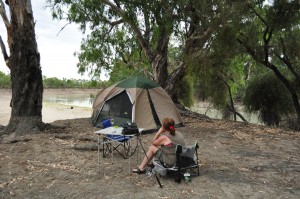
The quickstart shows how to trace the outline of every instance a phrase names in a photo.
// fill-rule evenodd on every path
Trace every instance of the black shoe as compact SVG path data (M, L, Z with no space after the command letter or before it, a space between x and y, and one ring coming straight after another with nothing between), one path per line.
M141 170L138 168L134 169L133 168L132 172L138 174L144 174L147 172L145 170Z

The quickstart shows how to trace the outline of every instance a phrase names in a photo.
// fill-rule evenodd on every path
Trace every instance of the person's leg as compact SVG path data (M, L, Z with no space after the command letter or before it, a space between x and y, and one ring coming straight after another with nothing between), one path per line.
M158 147L157 147L153 145L152 144L149 148L149 149L146 154L146 155L143 160L141 164L140 164L138 168L142 171L144 171L146 166L152 159L158 150Z

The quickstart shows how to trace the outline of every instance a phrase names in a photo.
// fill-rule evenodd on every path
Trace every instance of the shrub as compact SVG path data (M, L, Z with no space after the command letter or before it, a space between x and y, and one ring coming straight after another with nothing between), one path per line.
M10 75L7 75L0 71L0 88L11 88L11 84Z
M281 120L282 116L290 114L294 112L292 101L288 92L284 85L272 74L268 74L258 78L252 79L249 83L244 96L243 101L247 111L252 112L258 112L260 120L264 123L269 126L273 125L278 126Z

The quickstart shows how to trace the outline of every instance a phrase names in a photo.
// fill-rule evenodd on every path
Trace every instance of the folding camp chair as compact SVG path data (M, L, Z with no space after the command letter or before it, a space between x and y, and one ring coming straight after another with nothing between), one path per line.
M196 141L194 145L185 146L177 145L175 150L176 156L176 164L172 166L165 165L157 159L154 159L153 162L154 166L153 170L156 175L155 175L158 182L161 188L162 188L162 186L158 177L158 175L161 176L169 176L177 182L180 183L183 175L188 172L191 176L198 176L200 175L199 166L199 160L197 150L199 147L197 142Z
M103 139L102 143L103 145L103 156L104 158L108 156L107 155L116 151L125 159L126 159L133 154L135 150L131 150L132 144L131 146L130 139L133 137L131 136L107 134L109 135L104 136ZM111 121L110 119L106 119L101 122L103 126L103 128L107 128L112 126Z

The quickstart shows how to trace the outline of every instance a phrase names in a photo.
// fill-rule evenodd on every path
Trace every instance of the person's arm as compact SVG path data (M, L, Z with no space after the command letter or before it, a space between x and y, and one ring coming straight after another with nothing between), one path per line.
M168 138L165 134L164 136L161 136L157 139L153 141L152 140L152 145L159 147L159 146L164 145L165 145L166 142Z
M159 136L166 131L165 130L162 126L155 135L152 141L152 144L156 146L159 146L163 144L164 143L162 143L164 139L162 138L166 136Z

